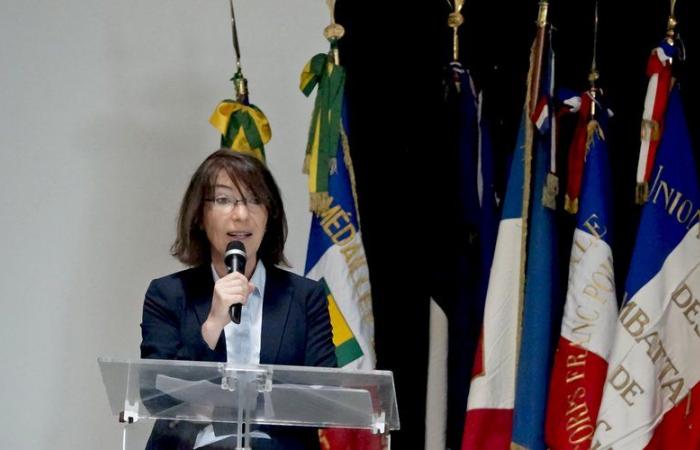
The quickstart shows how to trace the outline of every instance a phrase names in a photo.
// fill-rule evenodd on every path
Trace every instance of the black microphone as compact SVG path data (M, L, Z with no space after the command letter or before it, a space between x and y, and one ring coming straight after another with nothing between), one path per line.
M246 252L244 244L240 241L235 240L228 242L224 256L224 261L229 273L235 272L244 273L244 269L246 264ZM241 319L242 305L239 303L230 306L229 313L231 319L235 324L240 324Z

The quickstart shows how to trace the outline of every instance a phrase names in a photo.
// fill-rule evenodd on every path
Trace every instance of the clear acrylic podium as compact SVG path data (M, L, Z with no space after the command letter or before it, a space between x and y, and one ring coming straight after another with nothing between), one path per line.
M227 427L235 437L235 449L242 450L255 449L255 431L250 432L252 426L267 425L328 428L349 428L364 429L389 436L389 432L400 429L392 372L386 371L352 371L326 368L266 365L252 366L238 366L225 363L158 360L121 360L106 358L97 358L112 412L124 425L122 449L143 449L153 421L185 422L194 424L200 435L213 426Z

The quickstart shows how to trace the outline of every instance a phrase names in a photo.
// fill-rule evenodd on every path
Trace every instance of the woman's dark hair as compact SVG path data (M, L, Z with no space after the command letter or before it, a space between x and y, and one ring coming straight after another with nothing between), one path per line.
M209 241L203 228L203 218L205 199L213 197L216 179L220 171L225 171L240 193L249 192L260 199L268 214L267 225L257 256L266 263L274 265L280 264L289 265L283 253L287 232L287 222L279 189L272 175L265 165L256 158L227 149L223 147L206 158L194 173L182 201L177 222L177 237L171 248L171 254L186 265L194 266L210 262L211 258Z

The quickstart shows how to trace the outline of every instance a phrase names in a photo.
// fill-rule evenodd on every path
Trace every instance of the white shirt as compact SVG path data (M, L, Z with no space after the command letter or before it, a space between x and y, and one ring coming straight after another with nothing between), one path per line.
M224 328L227 352L227 362L235 364L260 364L260 358L262 323L263 299L266 280L266 270L262 261L258 260L250 281L255 287L248 297L247 303L242 310L240 326L230 321ZM224 439L234 435L215 436L212 424L208 425L198 433L193 449L199 448ZM237 335L240 336L241 327L246 319L250 321L250 355L243 355L237 354ZM214 282L220 279L212 263L212 271ZM263 433L253 432L253 437L270 437Z
M266 270L264 264L259 259L250 281L256 287L249 295L246 305L242 309L242 315L241 322L249 318L250 322L250 330L251 350L249 358L241 358L241 355L236 353L236 336L240 326L230 321L224 328L227 352L227 362L238 364L260 364L260 358L262 322L263 299L266 280ZM220 279L212 263L212 271L215 283Z

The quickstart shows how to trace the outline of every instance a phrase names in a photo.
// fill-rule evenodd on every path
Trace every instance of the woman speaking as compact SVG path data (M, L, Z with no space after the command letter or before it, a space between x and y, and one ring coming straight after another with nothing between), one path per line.
M173 255L190 268L152 281L146 293L143 310L141 358L227 362L239 364L275 364L336 367L336 361L326 297L322 285L276 267L287 263L283 253L287 232L286 218L279 190L269 170L255 158L223 148L210 155L194 173L181 204L177 225L177 236L171 250ZM156 422L147 449L206 449L235 448L235 438L227 433L220 433L211 425L180 422ZM253 440L254 449L311 449L319 447L316 430L291 427L259 427L259 434L262 438ZM244 245L247 258L243 272L229 272L224 261L224 254L230 241L239 241ZM229 311L233 305L241 305L241 323L232 323Z

